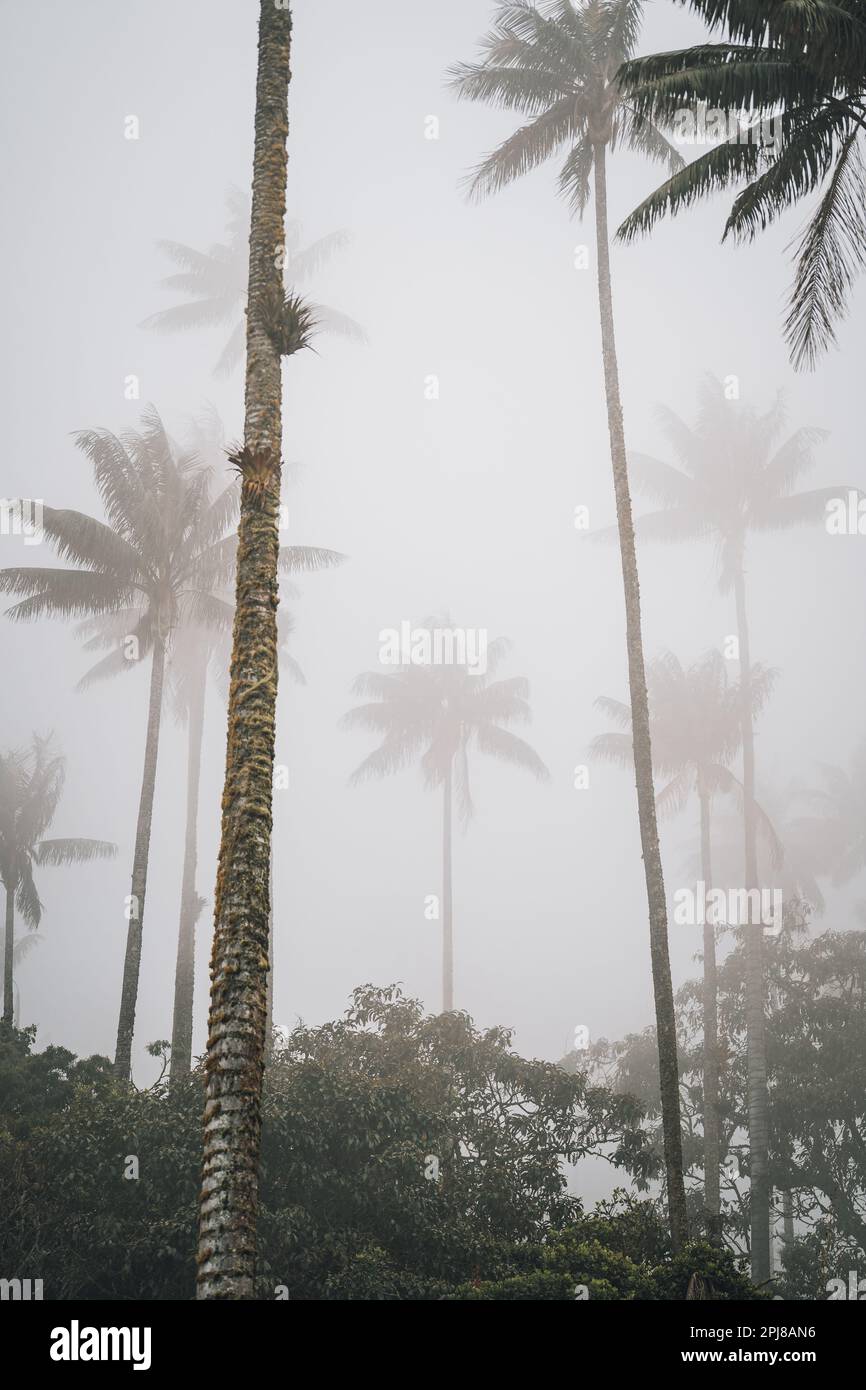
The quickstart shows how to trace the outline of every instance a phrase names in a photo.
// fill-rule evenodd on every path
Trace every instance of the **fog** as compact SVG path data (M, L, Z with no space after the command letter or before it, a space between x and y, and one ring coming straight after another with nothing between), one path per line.
M500 675L528 678L533 723L520 731L551 771L548 783L475 752L470 756L475 815L454 837L455 1003L483 1026L512 1026L520 1053L557 1061L572 1045L576 1026L613 1040L654 1022L646 904L632 773L589 758L589 742L609 726L595 698L628 699L620 555L592 535L615 521L603 386L591 208L580 224L556 194L554 162L479 204L467 200L464 176L514 125L512 114L458 101L443 83L449 64L471 58L490 23L490 0L424 6L379 0L364 5L297 0L294 17L287 216L302 223L304 244L342 228L349 238L302 288L363 326L366 343L325 334L284 368L284 447L289 543L326 546L348 557L339 568L299 577L291 649L308 683L280 682L276 760L290 775L274 799L274 1021L286 1027L338 1017L356 984L398 982L433 1012L441 1008L440 923L425 916L425 898L441 891L441 794L427 789L417 767L352 788L349 776L375 744L369 735L339 728L357 675L377 668L381 631L438 614L513 643ZM2 493L102 515L88 462L71 437L80 428L134 429L151 402L177 437L211 403L232 440L242 435L243 366L220 378L211 371L229 334L223 325L164 335L140 324L177 300L158 283L173 270L160 239L204 249L224 239L228 190L250 188L257 7L205 0L48 1L2 6L5 215L0 222L6 295ZM779 328L803 204L746 248L719 240L730 200L722 194L611 254L627 447L673 462L656 410L662 403L692 422L703 377L737 378L740 402L763 412L784 391L790 424L828 430L804 486L866 487L862 442L863 294L814 372L794 372ZM111 838L120 848L114 861L40 870L41 942L18 968L21 1022L82 1055L113 1051L147 707L147 672L135 670L79 693L73 688L89 663L69 623L3 623L3 748L52 730L67 761L66 787L51 834ZM815 781L817 763L846 766L863 735L862 538L832 536L820 525L752 537L746 559L753 659L779 670L776 687L757 724L757 784ZM159 1073L146 1044L169 1037L185 819L185 735L166 708L160 748L133 1070L140 1086ZM719 593L713 543L638 544L646 659L671 649L686 667L736 631L732 595ZM193 1055L205 1050L209 951L225 745L225 700L210 682L201 788L198 890L208 901L198 925ZM608 168L612 228L661 180L657 166L617 151ZM697 803L660 822L669 899L697 845ZM704 32L693 17L657 0L648 5L641 52L681 46ZM700 930L670 923L674 987L699 975ZM862 872L841 888L828 883L822 927L846 928L864 891ZM50 548L1 537L0 565L59 563ZM577 506L589 507L590 533L574 528ZM574 768L589 765L589 787L576 790ZM636 515L654 506L635 492Z

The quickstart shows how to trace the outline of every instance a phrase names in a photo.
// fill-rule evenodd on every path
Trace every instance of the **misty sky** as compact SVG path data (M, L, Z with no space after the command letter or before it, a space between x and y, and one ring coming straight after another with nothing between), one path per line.
M284 455L292 469L289 541L337 548L350 558L339 570L302 578L293 649L309 684L282 687L276 761L290 766L291 787L275 795L276 1020L317 1023L340 1014L354 985L397 981L435 1010L440 1003L440 924L424 919L424 897L441 889L440 803L415 770L353 790L346 783L373 740L337 729L357 673L376 667L380 629L447 609L455 622L513 640L504 674L529 677L534 720L525 733L553 774L548 785L477 755L473 764L476 819L455 841L456 999L483 1025L513 1025L521 1053L559 1058L579 1025L614 1038L652 1021L648 928L632 776L608 765L592 766L590 790L575 791L571 774L607 721L592 706L597 695L627 696L619 554L574 532L574 506L588 504L594 528L615 519L601 373L591 221L578 225L555 194L555 163L479 206L467 203L459 180L515 124L511 115L457 102L442 84L449 63L472 58L493 13L489 0L453 0L433 7L396 0L296 0L293 40L288 215L302 220L306 241L344 227L352 240L304 289L360 321L370 338L366 347L329 336L285 367ZM88 464L70 437L80 427L132 428L152 401L175 432L211 401L234 439L241 432L243 371L215 379L223 328L163 337L138 325L174 300L157 285L172 268L155 244L162 237L204 249L223 238L227 188L250 186L257 6L250 0L2 0L5 215L0 222L6 306L3 493L101 514ZM612 253L626 435L631 448L669 458L653 412L661 401L691 420L702 374L738 375L742 399L765 409L780 388L787 393L791 422L830 429L806 486L865 483L861 370L866 294L861 286L835 350L809 375L791 371L779 327L791 266L786 248L807 214L803 207L750 248L719 244L728 198L661 225L651 240ZM3 748L53 728L68 759L66 792L52 833L115 838L117 861L42 872L43 942L20 967L21 1023L37 1022L39 1043L113 1053L146 713L147 674L140 670L77 695L88 659L63 623L3 624ZM830 537L819 526L754 541L747 564L754 659L780 668L778 686L757 730L758 777L810 779L816 761L844 764L864 733L863 538ZM170 1035L184 825L185 741L167 711L159 767L134 1058L139 1083L156 1074L144 1045ZM712 545L640 549L646 656L671 647L686 665L734 631L733 600L717 593ZM199 891L212 901L224 756L224 705L210 689L203 775ZM609 179L613 225L661 180L660 170L628 155L614 157ZM649 3L643 51L678 45L703 32L679 7ZM671 890L695 841L697 806L663 825L663 859ZM199 922L194 1053L204 1048L211 907ZM695 974L700 929L670 926L675 985ZM845 928L863 881L830 898L823 924ZM1 539L0 564L56 563L51 553ZM127 375L140 377L140 401L124 399ZM123 138L128 114L140 118L140 139ZM589 270L574 269L578 245L590 246ZM439 400L424 399L427 375L439 376ZM428 116L439 117L439 139L424 138Z

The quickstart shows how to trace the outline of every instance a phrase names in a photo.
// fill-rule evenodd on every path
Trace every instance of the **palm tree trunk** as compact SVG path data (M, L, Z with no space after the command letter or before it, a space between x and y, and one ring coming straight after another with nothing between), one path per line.
M705 922L703 929L703 1013L704 1167L704 1199L707 1234L712 1243L721 1244L720 1191L720 1158L719 1075L717 974L714 924ZM701 851L701 875L706 895L712 890L712 871L710 821L710 796L699 780Z
M274 992L274 906L273 841L271 841L269 863L268 955L270 966L267 982L267 1006L265 1056L266 1063L271 1061L273 1053L273 1022L274 1012L273 1008Z
M284 297L280 250L284 246L291 16L288 9L263 0L260 9L247 321L244 447L239 463L242 479L226 766L212 956L197 1295L200 1299L249 1299L254 1296L261 1106L267 1009L269 874L277 681L278 523L281 471L281 356L273 325L274 306Z
M443 784L443 928L442 951L442 984L443 1012L451 1012L454 1006L454 971L452 893L452 767L450 763Z
M131 1056L138 988L149 854L160 730L165 664L165 643L161 635L157 633L153 648L145 752L134 851L128 928L114 1066L117 1077L128 1081L131 1074Z
M770 1189L768 1156L769 1104L767 1073L763 975L763 928L760 921L746 924L746 1003L750 1172L750 1228L751 1276L754 1283L762 1284L771 1278L770 1247ZM747 619L744 569L741 558L737 565L734 582L740 665L740 701L743 756L745 887L749 892L759 888L756 841L753 708L748 624Z
M195 959L195 932L200 910L200 901L196 888L198 821L201 764L207 675L207 659L204 655L194 669L188 709L187 796L185 842L177 952L170 1066L170 1088L175 1086L190 1072L192 1047Z
M4 885L6 901L5 918L4 982L3 1022L12 1025L14 1021L13 974L14 940L14 891L8 886Z
M616 352L610 269L607 207L605 145L597 142L593 148L594 157L598 287L606 402L625 600L627 653L639 822L649 909L651 959L659 1058L659 1073L665 1161L672 1244L678 1251L688 1238L683 1168L676 1025L668 944L666 900L658 840L645 669L641 625L639 585Z

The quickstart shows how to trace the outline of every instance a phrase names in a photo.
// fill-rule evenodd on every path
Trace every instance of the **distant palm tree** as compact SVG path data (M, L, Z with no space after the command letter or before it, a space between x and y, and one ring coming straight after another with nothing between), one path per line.
M145 319L141 326L164 332L181 331L217 324L232 324L230 336L213 370L218 375L227 375L239 364L243 356L248 285L248 255L250 220L250 200L236 188L230 188L226 197L228 216L225 242L213 244L205 253L181 243L161 240L158 244L180 270L162 280L163 288L188 294L187 301L157 312ZM282 271L285 290L291 293L349 243L349 233L339 229L305 246L301 222L293 219L287 223ZM318 328L358 342L366 341L363 329L351 318L328 306L316 304L314 310Z
M637 537L671 542L706 538L715 541L722 593L734 591L740 668L739 682L743 760L745 889L759 888L757 862L752 673L746 597L746 551L749 535L825 520L827 501L840 495L839 487L795 492L796 481L815 464L814 447L826 437L825 431L804 426L785 437L785 411L781 395L763 415L726 397L722 384L709 377L702 383L696 424L691 428L667 407L659 410L659 423L677 458L679 467L642 454L630 454L630 469L636 488L661 504L661 510L636 519ZM768 1103L763 986L763 932L759 925L746 929L749 1084L752 1278L759 1284L770 1278L770 1190L768 1160Z
M102 840L79 838L45 839L44 834L54 819L61 796L65 778L65 758L52 750L50 739L34 735L29 750L0 754L0 875L6 898L5 929L3 1023L12 1025L14 1016L13 993L13 973L16 956L14 935L16 907L30 928L35 931L42 918L42 906L34 879L34 867L88 862L98 858L111 858L117 853L117 845Z
M497 0L495 28L483 41L484 56L477 63L456 65L451 71L452 85L459 96L521 113L529 119L484 159L471 178L470 189L476 197L499 190L560 152L566 154L559 176L559 190L580 218L594 194L598 293L607 417L624 590L630 699L634 717L634 753L639 822L650 919L650 945L656 1015L667 1188L673 1246L678 1250L688 1237L683 1169L676 1026L668 944L666 901L656 819L638 575L615 336L609 245L607 193L607 155L622 147L677 169L683 160L656 124L639 114L624 97L616 79L617 68L635 52L644 10L639 0L558 0L541 12L530 0Z
M506 726L530 722L529 683L523 678L489 681L511 644L498 638L488 646L486 674L473 675L466 665L404 665L392 672L366 672L354 682L352 693L369 699L343 716L342 726L348 729L360 728L382 735L382 744L358 766L351 779L353 785L399 771L418 758L427 787L443 787L443 930L442 983L443 1013L454 1009L454 967L452 897L452 818L454 798L465 823L473 811L469 777L469 756L472 749L525 769L543 781L549 772L532 747ZM422 626L427 629L451 628L450 620L430 618Z
M686 671L670 651L648 665L648 688L654 768L657 774L669 779L656 797L660 813L682 810L693 791L698 799L700 811L700 877L708 894L714 885L710 808L714 796L727 794L741 800L743 788L729 766L741 744L740 692L729 683L726 662L719 651L712 651ZM704 1200L708 1232L715 1241L721 1241L718 1007L715 925L703 923L704 1135ZM633 760L631 732L599 734L590 747L593 754L629 767ZM751 674L753 713L757 713L769 695L775 673L755 666ZM631 730L631 710L627 704L603 696L595 704L625 730Z
M207 678L209 670L214 675L224 700L229 694L230 632L235 608L229 586L233 583L237 537L229 533L211 557L215 601L207 624L188 619L174 637L167 672L170 693L176 720L188 729L186 819L170 1061L170 1086L175 1086L191 1069L194 986L195 930L206 900L196 890L199 794ZM214 470L225 465L226 443L222 423L216 410L210 406L190 422L189 446L201 463ZM316 547L288 545L279 548L278 564L282 575L310 572L338 565L345 557L336 552ZM289 612L281 607L277 614L280 645L280 664L292 679L303 681L303 674L285 646L293 626ZM103 645L113 645L117 638L109 624L96 620L89 625ZM297 596L297 591L289 580L282 585L283 597Z
M826 764L818 766L822 786L803 792L818 814L805 820L803 827L812 840L823 846L825 863L835 885L848 883L866 864L866 741L852 753L849 770Z
M792 206L825 187L796 245L797 267L784 331L795 364L814 365L817 355L835 340L835 325L845 314L849 292L858 273L866 266L866 175L863 160L866 107L866 21L862 0L811 0L807 3L770 3L760 0L689 0L690 8L712 25L727 29L726 40L627 61L619 75L630 102L646 118L670 121L702 103L711 110L748 113L739 131L677 172L630 215L618 233L627 239L651 228L666 211L676 212L703 197L745 181L729 213L724 232L741 241L751 240ZM767 121L767 140L759 138Z
M219 627L225 624L227 605L217 594L233 561L233 537L225 538L226 528L238 508L235 484L213 496L211 470L202 466L195 454L178 451L153 407L144 412L142 429L117 436L106 430L80 431L76 442L89 459L108 522L101 522L80 512L44 507L43 532L62 558L71 562L68 568L21 567L0 571L0 591L25 596L7 612L12 619L25 620L54 615L81 618L78 628L87 648L111 648L81 679L80 688L96 680L125 672L151 656L150 688L143 770L127 916L129 921L115 1056L117 1076L129 1078L140 963L148 863L166 659L174 630L189 622Z
M13 981L14 1002L13 1017L13 1027L20 1028L21 994L18 979L18 967L44 939L36 930L29 930L27 934L15 941L13 952L13 965L15 972L15 977ZM0 971L0 979L4 976Z
M816 913L824 912L825 900L818 880L829 872L831 851L827 835L816 833L820 828L803 813L804 788L798 778L781 785L764 774L756 784L757 844L758 881L778 887L785 903L804 902ZM741 877L743 860L742 803L738 797L738 805L715 815L713 831L713 856L717 882L737 883ZM694 858L692 868L699 870L699 858Z

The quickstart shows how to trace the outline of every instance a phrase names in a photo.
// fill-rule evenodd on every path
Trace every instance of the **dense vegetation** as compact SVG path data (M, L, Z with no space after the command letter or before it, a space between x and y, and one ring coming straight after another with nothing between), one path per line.
M749 1287L731 1255L698 1243L672 1260L663 1212L655 1201L621 1194L589 1214L567 1189L562 1161L596 1155L643 1181L658 1167L635 1100L550 1063L524 1060L513 1052L506 1030L476 1031L465 1014L427 1016L396 990L359 989L344 1019L316 1029L300 1027L275 1047L264 1090L258 1297L318 1299L682 1299L695 1271L710 1281L717 1297L750 1297ZM0 1045L0 1177L5 1197L0 1222L0 1245L16 1270L39 1269L47 1297L62 1299L187 1299L194 1282L196 1213L201 1161L202 1068L169 1090L166 1071L153 1087L137 1092L118 1082L106 1058L77 1059L59 1046L34 1051L33 1029L7 1034ZM166 1055L168 1044L155 1043L154 1054Z

